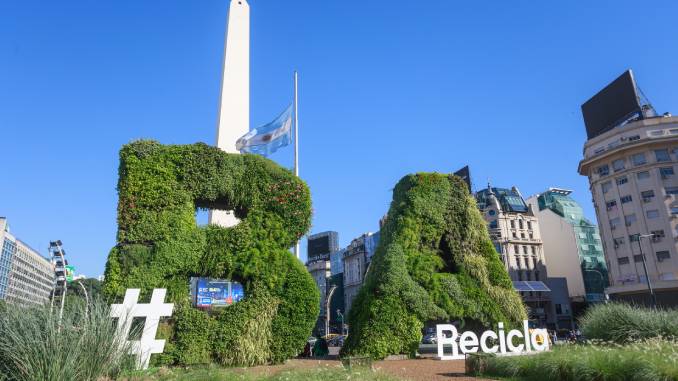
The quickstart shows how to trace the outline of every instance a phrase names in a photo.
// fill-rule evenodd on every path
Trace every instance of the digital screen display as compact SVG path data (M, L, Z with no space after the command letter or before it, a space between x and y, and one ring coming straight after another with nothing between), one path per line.
M314 258L325 255L325 256L329 256L330 250L330 243L329 236L323 236L316 238L308 240L308 259Z
M238 302L243 299L245 295L243 286L240 283L227 280L207 278L192 278L191 287L192 285L192 294L195 306L199 308L226 307Z
M628 70L603 89L581 106L583 116L587 132L588 139L598 136L605 132L610 130L630 117L635 113L641 111L641 106L638 97L635 83L632 72Z

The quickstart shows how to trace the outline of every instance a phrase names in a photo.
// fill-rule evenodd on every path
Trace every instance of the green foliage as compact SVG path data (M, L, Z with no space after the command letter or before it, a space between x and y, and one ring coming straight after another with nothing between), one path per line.
M282 361L301 352L319 313L319 295L313 280L304 267L288 250L309 229L311 214L310 193L304 182L271 161L255 155L231 155L204 144L168 146L151 141L138 141L122 147L120 154L117 246L110 251L105 274L104 293L108 298L120 300L127 288L141 288L143 297L148 297L153 288L167 288L169 301L176 303L175 316L162 327L161 336L168 339L165 355L152 359L155 364L175 363L184 365L217 362L229 365L251 365ZM195 276L232 279L245 285L246 298L235 305L210 313L191 308L189 298L189 278ZM233 210L241 222L232 228L213 226L199 227L195 220L196 210L201 208Z
M512 379L530 381L558 380L599 381L678 381L678 344L673 341L653 339L624 346L563 345L555 347L552 351L528 356L488 357L483 375L491 377L508 377Z
M348 320L352 330L343 349L343 355L367 355L379 359L391 354L414 354L421 339L421 329L426 320L459 320L487 326L500 322L517 323L526 318L526 311L518 294L514 291L509 277L489 238L486 226L463 181L458 177L432 173L411 175L402 178L394 189L394 195L385 225L381 231L381 241L374 256L364 284L352 306Z
M108 307L101 303L90 304L89 314L85 316L84 310L70 309L65 310L61 325L58 324L58 308L51 311L49 306L26 308L6 308L0 315L0 380L25 381L47 381L78 380L91 381L114 376L121 370L129 369L133 364L126 360L128 347L117 339L115 328L111 323Z
M678 310L658 310L633 306L625 304L612 303L600 305L590 308L580 320L580 325L584 336L588 339L625 344L640 340L659 337L678 339Z

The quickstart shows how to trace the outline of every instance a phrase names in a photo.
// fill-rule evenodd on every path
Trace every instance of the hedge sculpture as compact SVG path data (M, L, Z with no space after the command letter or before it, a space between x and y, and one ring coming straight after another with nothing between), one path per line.
M153 359L155 364L171 363L184 365L215 362L227 365L251 365L282 361L300 352L311 332L319 311L319 295L313 280L304 267L288 250L309 229L311 214L310 194L306 185L289 171L262 157L251 155L231 155L204 144L184 145L162 145L153 141L137 141L123 147L120 152L118 222L117 244L110 253L106 267L104 293L111 299L120 299L127 288L142 288L142 296L148 296L154 287L168 288L168 300L175 303L175 314L158 334L168 339L164 354ZM246 295L241 302L208 313L190 306L189 278L194 276L230 279L244 284ZM231 229L214 226L198 227L195 218L197 208L234 210L241 222Z
M421 339L421 331L425 321L458 321L475 328L502 321L511 324L526 319L526 310L490 240L486 226L464 182L457 176L423 173L404 177L395 187L393 199L385 224L381 231L381 241L373 258L363 286L352 306L348 318L350 333L343 349L342 355L368 355L378 360L392 354L415 354Z

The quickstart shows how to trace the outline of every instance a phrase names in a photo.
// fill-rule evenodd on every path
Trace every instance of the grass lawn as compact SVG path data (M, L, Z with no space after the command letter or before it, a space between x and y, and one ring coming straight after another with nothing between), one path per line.
M605 345L571 345L559 346L550 352L527 356L505 357L491 357L487 359L487 368L482 375L520 381L540 381L544 380L555 381L563 380L594 381L678 381L678 343L659 339L653 339L628 345L609 344Z

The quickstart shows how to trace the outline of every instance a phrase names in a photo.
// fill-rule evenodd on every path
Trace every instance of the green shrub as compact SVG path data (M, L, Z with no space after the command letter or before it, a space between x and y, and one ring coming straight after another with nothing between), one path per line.
M148 297L153 288L167 288L169 301L177 304L175 314L162 334L168 341L167 351L163 357L152 360L154 364L176 363L184 365L214 362L232 365L251 365L282 361L300 352L312 330L319 311L319 294L311 276L289 250L309 228L311 215L310 193L304 182L287 170L264 158L253 155L232 155L204 144L164 146L152 141L138 141L122 147L120 154L117 246L110 251L105 273L104 294L112 300L121 300L126 288L141 288L143 297ZM244 284L246 295L244 300L223 310L210 313L190 307L189 278L195 276L232 279ZM241 221L236 227L198 226L195 219L196 209L233 210Z
M645 339L659 337L678 339L678 310L658 310L618 303L609 303L595 306L589 309L580 320L580 325L583 333L587 339L599 340L623 344Z
M487 364L483 376L496 377L509 377L516 380L535 381L551 380L604 381L678 381L678 346L677 342L655 339L624 346L563 345L557 346L550 352L524 356L500 357L486 357Z
M352 331L343 348L342 355L367 355L379 359L391 354L414 354L421 339L421 329L426 320L459 320L489 327L497 322L516 323L526 318L525 308L490 240L486 226L464 182L459 177L432 173L405 176L395 187L393 200L381 233L381 240L374 256L364 284L352 305L348 320Z
M119 371L133 367L126 354L129 348L116 335L116 329L109 316L109 308L101 303L93 303L87 317L82 309L65 309L60 327L58 323L58 309L50 310L49 306L26 308L6 308L0 315L0 378L15 381L58 381L67 380L76 381L83 380L88 381L116 375Z

